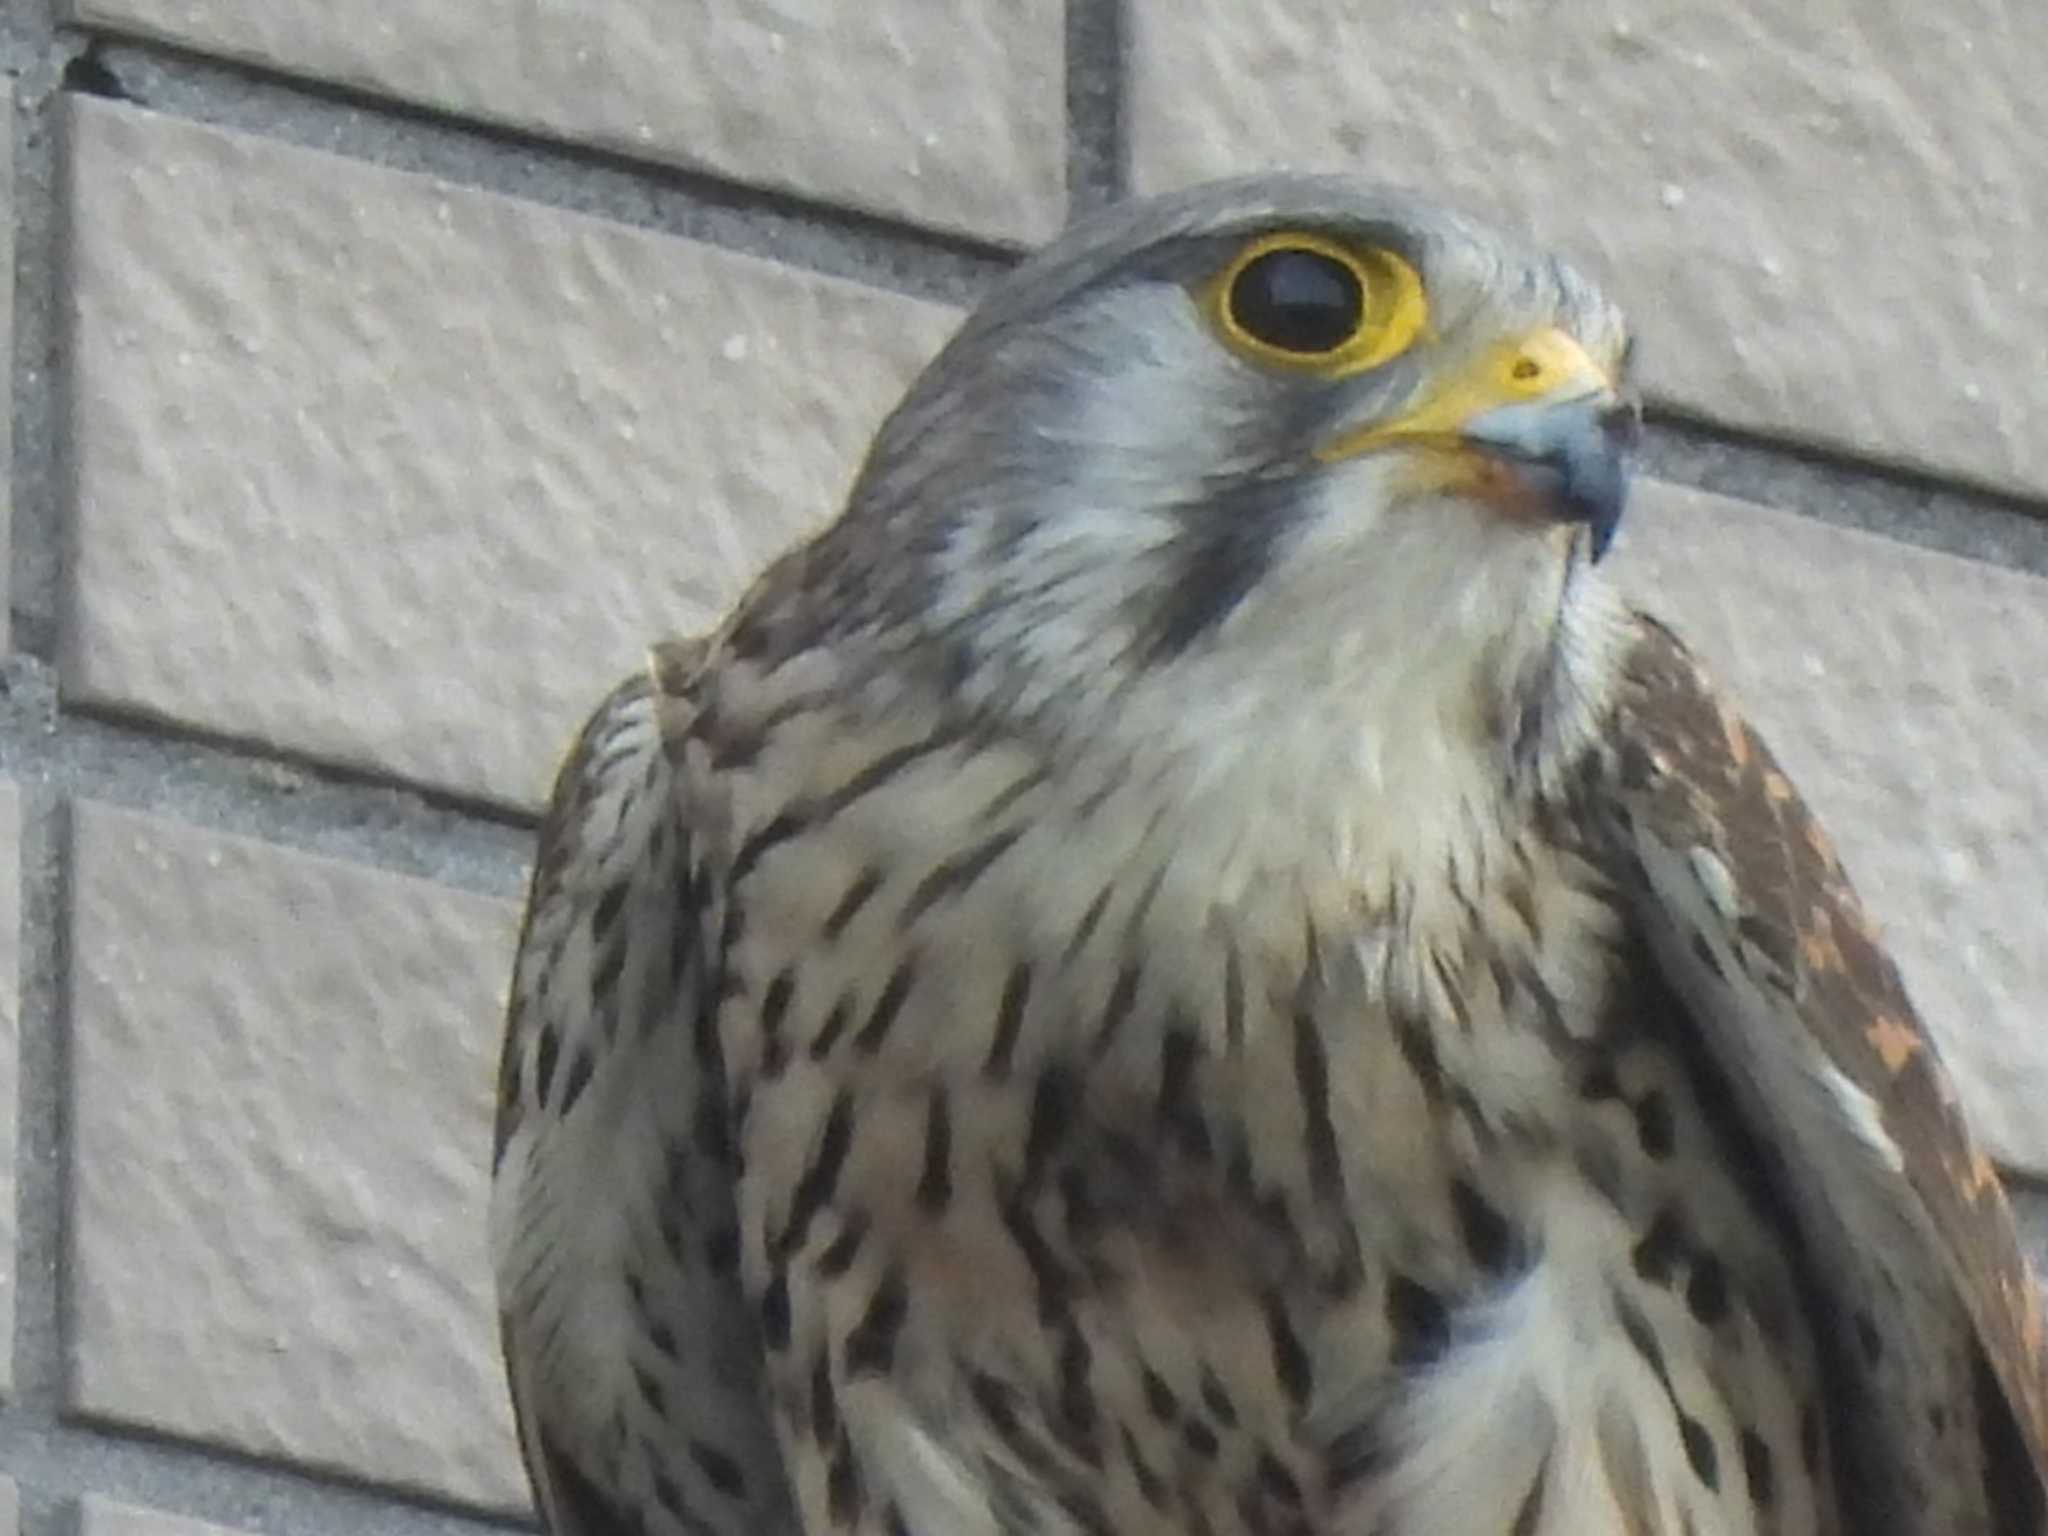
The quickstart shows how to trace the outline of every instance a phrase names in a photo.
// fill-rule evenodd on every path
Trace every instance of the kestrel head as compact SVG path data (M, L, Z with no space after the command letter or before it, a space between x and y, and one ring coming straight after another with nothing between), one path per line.
M970 702L1059 733L1168 732L1174 714L1254 743L1287 738L1290 721L1358 719L1368 774L1401 776L1394 734L1422 732L1462 749L1489 735L1514 752L1536 747L1570 678L1576 588L1607 547L1622 511L1637 414L1627 387L1628 332L1615 305L1561 260L1397 193L1339 177L1267 177L1224 183L1121 207L1080 225L996 287L881 430L843 521L813 554L848 625L910 638Z

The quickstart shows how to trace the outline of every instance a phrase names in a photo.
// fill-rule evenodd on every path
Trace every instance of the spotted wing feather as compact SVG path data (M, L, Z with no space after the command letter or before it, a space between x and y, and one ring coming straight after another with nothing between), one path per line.
M2013 1535L2043 1531L2043 1484L2048 1475L2048 1378L2039 1299L1995 1172L1971 1134L1937 1052L1822 832L1771 756L1679 642L1653 620L1641 619L1626 665L1609 810L1638 881L1637 919L1690 1014L1702 1072L1724 1085L1763 1180L1791 1213L1827 1341L1833 1441L1855 1531Z
M522 1450L546 1527L558 1536L771 1536L796 1528L766 1408L758 1339L735 1272L737 1239L719 1057L697 1026L714 986L705 957L718 898L696 863L664 738L702 649L689 643L661 648L650 671L620 685L593 714L560 771L545 820L514 969L500 1077L491 1224L504 1345Z

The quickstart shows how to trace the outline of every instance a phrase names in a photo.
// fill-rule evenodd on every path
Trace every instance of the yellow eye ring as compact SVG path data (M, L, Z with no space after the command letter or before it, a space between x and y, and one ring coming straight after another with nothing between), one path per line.
M1354 247L1311 232L1282 232L1249 241L1206 287L1200 299L1215 328L1236 351L1261 364L1337 377L1364 371L1402 352L1422 329L1429 313L1419 273L1400 256L1378 247Z

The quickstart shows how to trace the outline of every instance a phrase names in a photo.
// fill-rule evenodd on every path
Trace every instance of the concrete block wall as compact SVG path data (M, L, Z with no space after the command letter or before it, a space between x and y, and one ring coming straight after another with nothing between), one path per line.
M1640 314L1653 407L1647 468L1620 569L1728 673L1841 839L2033 1220L2048 1161L2048 941L2048 173L2033 84L2048 65L2048 16L1986 0L1549 7L1518 0L1428 9L1397 0L872 0L858 7L741 0L5 0L0 6L0 322L12 431L0 437L11 642L0 671L0 1328L0 1533L479 1533L529 1520L496 1363L482 1232L496 1019L538 800L567 731L652 636L706 624L772 549L831 513L872 425L982 287L1075 209L1214 172L1279 164L1355 166L1530 225L1605 275Z

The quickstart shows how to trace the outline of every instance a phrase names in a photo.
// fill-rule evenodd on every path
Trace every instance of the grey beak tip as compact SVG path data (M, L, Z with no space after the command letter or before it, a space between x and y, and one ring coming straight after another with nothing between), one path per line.
M1640 434L1640 412L1633 402L1606 395L1588 395L1565 401L1537 401L1497 409L1467 425L1469 439L1554 475L1559 518L1588 526L1593 560L1597 563L1610 549L1626 506L1635 447Z

